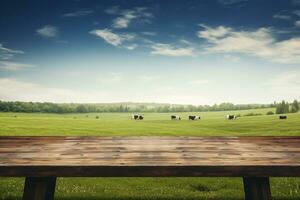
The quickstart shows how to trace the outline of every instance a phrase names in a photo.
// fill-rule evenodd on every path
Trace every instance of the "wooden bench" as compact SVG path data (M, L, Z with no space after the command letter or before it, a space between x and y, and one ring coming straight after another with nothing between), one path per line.
M300 137L0 137L0 177L26 177L24 191L23 200L52 200L54 197L56 177L243 177L245 196L247 200L270 200L271 196L269 177L281 177L300 176Z

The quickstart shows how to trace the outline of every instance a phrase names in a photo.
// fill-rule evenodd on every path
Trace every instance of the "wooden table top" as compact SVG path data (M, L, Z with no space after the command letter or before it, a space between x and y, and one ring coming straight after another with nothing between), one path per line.
M300 176L300 137L183 137L68 137L6 137L0 137L0 176Z

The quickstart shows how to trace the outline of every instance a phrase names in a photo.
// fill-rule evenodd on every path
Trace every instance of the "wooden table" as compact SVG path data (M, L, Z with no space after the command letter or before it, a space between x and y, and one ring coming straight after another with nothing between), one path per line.
M280 177L300 176L300 137L0 137L0 177L26 177L23 200L52 200L54 196L56 177L243 177L246 200L262 200L271 199L269 176Z

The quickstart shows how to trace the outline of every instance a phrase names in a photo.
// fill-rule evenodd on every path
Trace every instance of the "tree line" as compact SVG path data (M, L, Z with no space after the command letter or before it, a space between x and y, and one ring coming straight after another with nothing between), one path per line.
M188 105L170 104L148 103L107 103L89 104L67 103L52 103L44 102L46 103L33 102L7 101L0 101L0 112L14 112L37 113L39 112L44 113L87 113L110 112L156 112L160 113L169 112L194 112L215 111L238 110L242 110L259 108L263 108L276 107L277 104L239 104L225 103L210 105Z
M299 111L299 102L296 100L295 100L291 103L289 103L283 100L282 102L277 103L275 102L274 104L276 108L276 114L295 113Z

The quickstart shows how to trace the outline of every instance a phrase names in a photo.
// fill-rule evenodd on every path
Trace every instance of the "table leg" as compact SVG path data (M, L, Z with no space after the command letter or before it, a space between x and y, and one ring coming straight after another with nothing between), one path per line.
M23 200L53 200L54 198L55 189L56 181L56 177L26 177L25 182L23 197Z
M271 200L271 192L270 188L269 177L244 177L243 179L245 195L245 200Z

